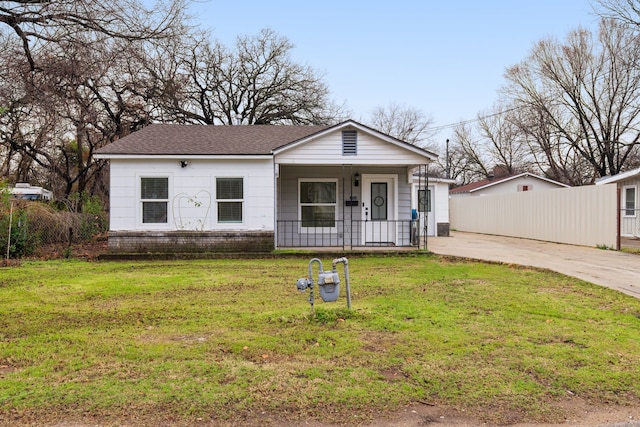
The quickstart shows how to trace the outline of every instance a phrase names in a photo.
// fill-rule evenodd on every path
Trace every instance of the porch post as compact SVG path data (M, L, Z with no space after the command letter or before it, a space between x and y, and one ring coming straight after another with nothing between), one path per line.
M345 249L345 210L346 212L345 199L346 192L345 185L345 166L346 165L342 164L342 195L341 200L340 207L342 211L342 246L343 252ZM349 175L349 181L351 181L351 177Z
M427 194L431 194L427 201L428 203L426 207L431 208L432 204L432 200L435 195L429 193L429 167L428 169L429 164L427 163L425 166L425 178L426 182L425 189L425 198ZM425 224L428 228L429 219L429 215L432 214L431 210L427 209L425 220L426 224ZM425 232L425 250L429 249L428 248L428 232ZM437 236L437 221L433 221L436 227L436 230L434 230L434 236Z

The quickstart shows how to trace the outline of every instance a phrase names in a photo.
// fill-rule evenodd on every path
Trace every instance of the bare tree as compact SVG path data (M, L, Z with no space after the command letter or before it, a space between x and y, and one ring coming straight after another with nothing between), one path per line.
M137 94L137 74L132 71L140 67L133 64L135 50L144 47L119 39L113 39L90 47L84 44L73 44L60 51L53 48L46 56L40 52L35 58L42 67L36 72L30 72L27 59L10 61L13 51L0 51L0 94L0 104L7 105L7 111L0 118L0 146L7 156L0 172L13 180L25 180L45 184L55 190L58 197L68 197L72 192L93 193L96 185L101 186L104 163L95 161L93 155L96 149L149 123L148 101Z
M579 29L570 33L564 44L551 39L543 40L536 44L527 60L507 70L506 76L509 83L506 92L516 107L530 112L549 128L545 131L551 135L559 148L549 149L548 156L555 150L558 156L570 156L578 155L588 163L591 169L591 176L587 183L598 177L615 174L635 165L629 163L630 159L636 158L640 141L640 70L637 66L640 49L640 40L630 28L614 20L602 20L597 37L587 30Z
M290 53L293 46L288 40L269 29L264 29L256 36L238 36L235 48L231 50L219 42L210 43L206 34L189 39L187 45L170 47L176 60L174 64L165 63L160 68L155 58L151 58L149 72L162 86L155 89L163 95L163 114L175 121L192 123L233 125L238 124L330 124L345 118L343 108L335 105L329 98L329 91L321 76L309 66L300 65L292 60ZM160 57L167 56L158 51Z
M145 8L142 3L136 0L105 0L101 1L87 0L14 0L0 2L0 22L11 28L22 44L22 49L32 71L38 68L33 53L45 44L49 45L57 43L76 44L99 41L108 38L117 38L129 40L145 40L172 37L177 30L182 30L183 12L186 6L186 0L177 0L157 1L152 9Z
M491 111L479 114L475 122L464 123L454 128L454 135L450 144L449 157L449 176L463 185L478 180L489 178L496 175L496 171L504 175L510 175L531 170L534 163L522 131L514 120L513 114L515 110L509 106L495 105Z
M490 158L481 141L481 137L474 133L472 128L467 124L463 124L454 128L454 135L449 161L450 177L463 185L481 179L487 178L493 166L491 162Z
M497 105L489 112L479 114L477 123L477 127L483 140L484 150L492 166L498 166L503 169L503 172L510 175L530 170L533 163L529 151L529 147L526 143L521 130L514 119L514 109L507 105Z
M580 186L593 180L593 169L588 161L579 153L577 149L557 132L544 111L540 111L533 108L519 108L511 112L511 120L519 129L528 149L528 154L534 168L548 178L574 186Z
M375 108L371 114L370 122L373 127L383 132L400 140L416 145L423 145L427 139L434 135L429 129L433 123L433 118L415 107L405 106L393 102L385 107L379 106Z
M609 19L615 19L634 26L640 26L640 1L636 0L596 0L599 7L598 13L603 17Z
M153 9L146 9L139 0L108 0L101 2L82 0L47 1L43 0L0 1L0 30L4 24L13 31L0 31L0 101L6 111L0 115L0 152L3 156L0 173L12 180L25 180L42 183L54 189L60 198L75 192L92 192L104 184L104 162L94 161L93 154L97 148L148 123L154 113L150 97L158 95L148 89L148 75L141 73L141 53L160 43L167 44L185 35L188 29L183 13L188 0L157 0Z

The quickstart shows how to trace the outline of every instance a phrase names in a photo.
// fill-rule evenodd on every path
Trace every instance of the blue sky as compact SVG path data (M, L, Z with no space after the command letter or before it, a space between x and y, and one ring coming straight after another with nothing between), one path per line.
M288 38L295 46L293 57L297 62L309 65L323 74L336 102L345 103L353 112L353 119L365 121L375 106L385 106L392 102L417 108L434 117L434 126L441 126L475 118L478 113L488 110L497 100L497 91L504 82L503 74L506 68L524 60L535 42L549 36L563 40L569 31L580 26L596 29L598 21L590 0L397 0L393 1L371 0L325 0L321 1L261 0L196 0L190 10L202 28L211 29L213 37L232 47L237 35L252 35L267 27Z

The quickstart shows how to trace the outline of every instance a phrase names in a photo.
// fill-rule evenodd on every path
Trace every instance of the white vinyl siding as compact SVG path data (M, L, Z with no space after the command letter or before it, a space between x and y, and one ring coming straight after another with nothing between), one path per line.
M110 200L110 231L139 230L274 230L274 181L272 160L243 159L231 160L226 159L196 160L190 159L187 167L182 168L179 159L154 159L126 160L111 159ZM164 224L156 223L143 223L140 193L140 177L169 177L168 222ZM216 199L216 177L243 177L242 222L229 222L219 223Z
M276 155L276 163L283 164L308 164L341 165L345 163L356 165L360 164L385 166L394 165L417 165L426 163L425 157L400 146L392 144L363 132L357 132L357 155L343 153L342 132L336 131L313 141L290 149Z
M640 237L640 222L639 199L638 188L640 188L640 176L637 176L620 183L620 235L627 237Z

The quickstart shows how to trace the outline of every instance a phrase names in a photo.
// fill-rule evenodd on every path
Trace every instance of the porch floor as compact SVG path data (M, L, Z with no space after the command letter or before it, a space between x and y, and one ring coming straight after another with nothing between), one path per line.
M360 253L379 252L409 252L422 249L424 247L410 246L396 246L390 245L388 246L349 246L341 247L343 246L331 247L280 247L276 250L290 250L316 252L322 253L333 252L356 252Z

